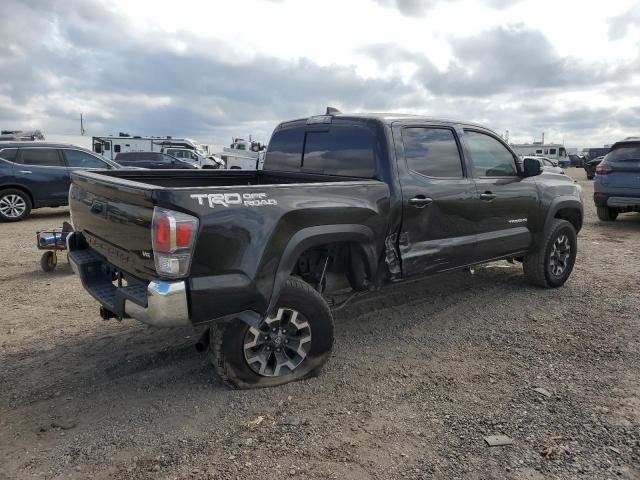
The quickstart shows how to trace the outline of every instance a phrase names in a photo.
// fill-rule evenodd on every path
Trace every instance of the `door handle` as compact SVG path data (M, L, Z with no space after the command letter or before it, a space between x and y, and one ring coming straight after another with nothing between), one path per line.
M480 195L480 199L486 201L491 201L497 197L497 195L492 193L488 191L481 194Z
M411 206L418 208L423 208L432 203L434 199L420 195L410 199L408 202Z
M31 174L32 172L33 171L25 170L20 170L19 172L23 174Z

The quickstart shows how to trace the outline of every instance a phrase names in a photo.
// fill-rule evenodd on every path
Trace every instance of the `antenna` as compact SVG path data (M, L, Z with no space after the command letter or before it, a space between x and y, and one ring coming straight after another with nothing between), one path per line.
M326 110L325 116L326 115L333 115L342 113L341 111L336 108L328 106Z

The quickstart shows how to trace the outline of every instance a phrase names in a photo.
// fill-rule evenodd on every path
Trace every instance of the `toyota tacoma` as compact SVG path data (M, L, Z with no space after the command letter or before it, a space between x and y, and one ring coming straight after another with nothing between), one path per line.
M521 160L499 136L481 125L408 115L378 114L343 114L329 107L326 114L280 123L269 141L263 171L180 170L73 172L69 198L75 231L68 240L70 262L86 290L100 303L102 318L132 318L157 327L208 326L208 347L216 373L228 384L240 388L277 385L316 374L330 356L334 340L332 310L362 292L376 291L386 285L502 259L522 262L525 279L540 287L551 288L563 285L571 273L577 253L577 236L584 218L580 186L567 176L543 171L538 159Z

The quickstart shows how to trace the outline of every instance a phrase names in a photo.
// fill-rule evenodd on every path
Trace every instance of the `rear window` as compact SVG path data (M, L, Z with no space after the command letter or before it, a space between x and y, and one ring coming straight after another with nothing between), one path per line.
M332 175L341 175L358 177L371 178L375 176L375 162L372 132L368 128L356 127L331 126L328 132L307 131L302 166L303 171Z
M17 154L17 149L13 148L9 148L1 150L0 151L0 158L13 162L15 162Z
M274 132L270 140L264 163L264 168L269 170L288 171L299 171L300 169L305 131L304 128L289 128Z
M631 145L617 148L613 150L607 155L606 159L608 162L625 161L640 161L640 145ZM2 156L1 152L0 156Z

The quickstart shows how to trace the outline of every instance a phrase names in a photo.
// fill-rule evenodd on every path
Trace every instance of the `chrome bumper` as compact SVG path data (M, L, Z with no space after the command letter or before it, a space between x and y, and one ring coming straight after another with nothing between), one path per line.
M174 282L159 282L151 281L147 288L147 308L143 307L129 300L125 300L124 310L126 315L143 323L158 327L171 327L190 326L187 301L186 287L184 281Z
M182 281L167 282L159 281L143 282L122 272L127 284L120 287L113 284L113 276L114 268L103 257L93 250L88 248L77 248L73 233L67 240L69 251L69 261L74 272L78 275L85 290L93 296L102 306L106 310L119 319L130 317L146 324L158 327L179 327L192 325L189 316L186 282Z

